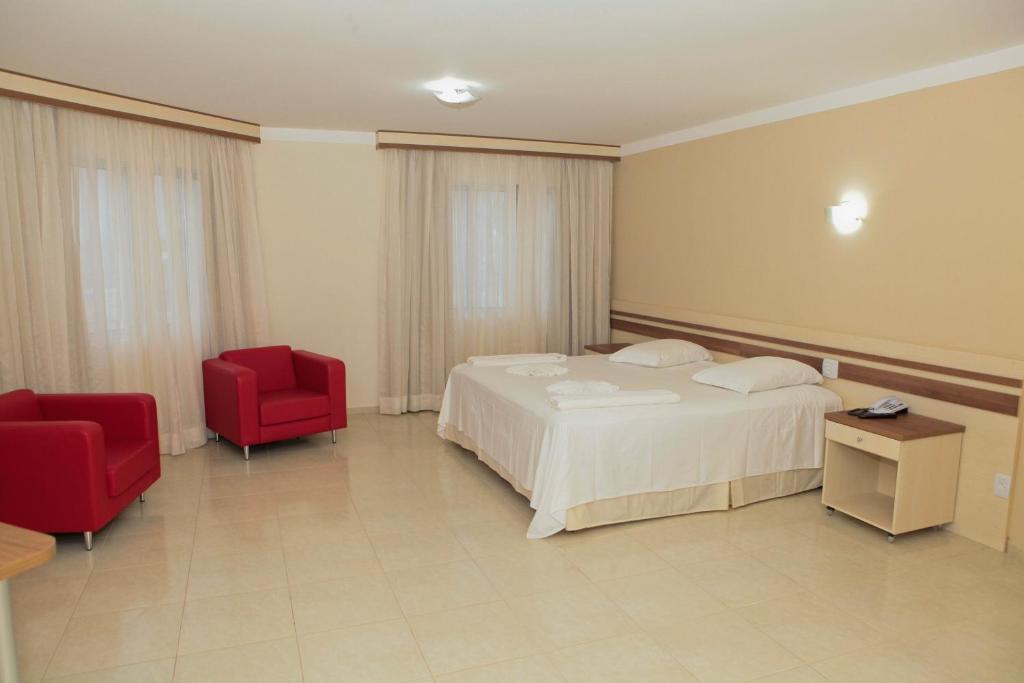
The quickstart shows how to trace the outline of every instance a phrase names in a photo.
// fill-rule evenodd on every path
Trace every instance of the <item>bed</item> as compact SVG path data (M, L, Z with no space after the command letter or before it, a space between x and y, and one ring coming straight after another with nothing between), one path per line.
M633 520L734 507L815 488L821 484L824 443L824 413L842 408L841 398L819 385L806 385L742 394L693 382L691 375L715 363L700 362L666 368L650 368L611 362L604 356L579 356L564 361L569 373L556 378L511 375L502 367L457 366L451 371L438 420L438 434L470 450L528 499L535 513L526 535L538 539L558 532ZM675 404L558 411L548 403L547 385L565 379L610 381L624 390L662 388L677 392L683 400Z

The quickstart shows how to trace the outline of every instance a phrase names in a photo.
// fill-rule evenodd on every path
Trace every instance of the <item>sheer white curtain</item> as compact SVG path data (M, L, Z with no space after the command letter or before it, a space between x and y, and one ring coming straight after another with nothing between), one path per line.
M579 354L585 344L607 340L609 332L612 163L578 159L411 150L385 150L385 199L381 253L381 319L380 406L383 413L438 409L449 370L471 355L544 351Z
M263 342L267 320L252 172L251 143L0 97L0 390L28 387L40 391L143 391L156 396L162 452L181 452L206 441L200 361L224 349Z

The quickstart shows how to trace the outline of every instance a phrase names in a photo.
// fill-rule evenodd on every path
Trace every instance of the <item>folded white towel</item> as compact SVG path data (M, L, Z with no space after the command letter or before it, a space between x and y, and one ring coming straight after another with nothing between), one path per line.
M586 380L582 381L572 380L566 380L551 384L546 387L548 393L558 395L604 395L620 391L618 386L605 381L600 381Z
M557 363L567 361L567 355L556 353L545 353L543 354L518 354L483 356L473 356L468 358L467 361L471 366L502 366L526 364L551 363Z
M597 408L665 404L677 403L681 400L679 395L672 391L657 389L652 390L640 390L620 391L604 395L589 395L553 396L549 399L549 403L559 410L568 410L588 408Z
M506 367L505 371L510 374L525 376L533 376L552 377L567 374L569 371L566 366L547 363L545 364L531 364L511 365Z

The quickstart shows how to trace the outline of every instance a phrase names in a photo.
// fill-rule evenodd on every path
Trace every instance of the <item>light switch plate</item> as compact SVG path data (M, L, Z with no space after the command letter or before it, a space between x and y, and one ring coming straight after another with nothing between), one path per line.
M997 474L995 478L994 489L995 495L1001 498L1008 499L1010 494L1011 483L1011 479L1010 475L1002 474Z
M838 376L838 371L839 363L837 359L825 358L822 362L822 376L829 379L836 379Z

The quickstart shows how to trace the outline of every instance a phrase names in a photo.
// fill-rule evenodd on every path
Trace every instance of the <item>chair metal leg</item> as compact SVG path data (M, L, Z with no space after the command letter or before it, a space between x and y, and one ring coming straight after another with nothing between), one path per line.
M250 447L247 445L243 447L244 455L245 460L248 461L249 460L250 452Z
M93 532L89 531L83 533L84 539L85 548L87 551L91 551L93 547Z
M214 435L215 442L219 442L220 440L220 434L215 432Z
M140 503L144 503L145 501L145 494L144 492L139 494L139 501Z
M336 430L332 428L331 432L332 440L332 444L336 444Z

